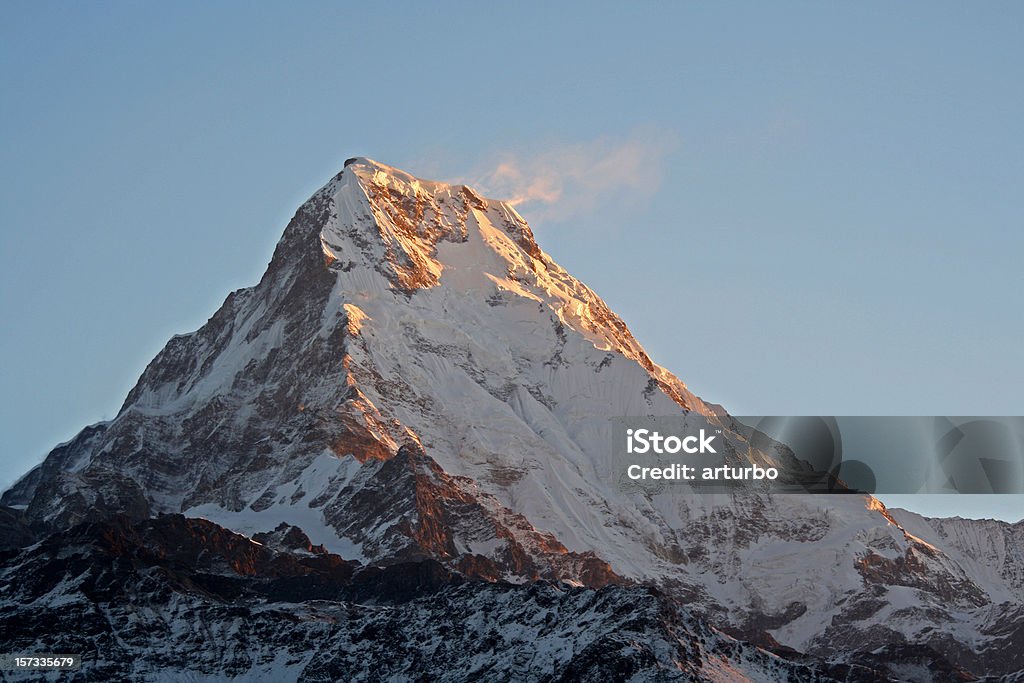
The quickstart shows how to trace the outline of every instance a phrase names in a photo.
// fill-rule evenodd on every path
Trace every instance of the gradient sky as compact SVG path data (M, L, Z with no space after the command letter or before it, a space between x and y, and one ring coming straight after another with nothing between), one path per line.
M288 218L349 156L366 155L426 177L472 181L494 196L517 197L543 248L606 299L659 363L676 372L695 392L737 414L1020 414L1024 405L1024 315L1021 259L1024 236L1024 5L1017 3L567 3L481 7L479 3L129 3L11 2L0 3L1 319L0 485L4 487L85 424L112 417L140 372L171 335L201 326L230 290L256 283ZM980 513L1019 519L1022 504L983 499Z

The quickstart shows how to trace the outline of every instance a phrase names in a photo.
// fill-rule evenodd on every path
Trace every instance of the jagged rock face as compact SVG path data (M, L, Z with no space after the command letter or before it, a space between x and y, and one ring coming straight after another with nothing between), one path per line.
M1020 570L1021 536L994 528L976 531L998 545L967 545L946 528L910 528L864 496L699 495L624 493L612 481L610 417L714 412L668 371L654 364L618 317L591 290L568 274L537 246L528 226L510 205L481 197L467 187L424 181L370 160L356 159L304 204L291 220L259 285L233 293L201 330L173 338L145 371L114 420L87 428L4 494L4 505L25 506L24 518L38 534L123 512L138 520L165 512L206 518L247 535L273 531L282 523L302 529L310 544L353 561L384 566L430 558L471 577L520 582L549 578L599 587L627 580L659 583L717 624L758 643L847 659L891 642L950 651L950 666L991 673L1011 672L999 663L1000 643L1024 601Z
M16 510L5 507L0 507L0 550L4 550L28 546L37 540L37 535L26 522L23 515Z
M786 660L722 635L657 590L613 585L600 590L541 582L525 586L462 579L431 560L394 565L386 569L364 568L328 553L276 551L203 520L167 516L141 522L124 517L81 525L25 550L0 553L0 642L13 651L83 652L83 668L77 680L237 680L296 681L420 680L643 681L692 680L771 681L874 680L870 670ZM278 528L276 537L303 544L293 531Z

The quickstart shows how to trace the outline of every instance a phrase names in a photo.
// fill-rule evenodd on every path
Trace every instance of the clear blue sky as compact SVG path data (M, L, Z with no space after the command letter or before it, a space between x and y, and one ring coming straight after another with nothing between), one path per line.
M696 392L738 414L1020 414L1024 408L1024 315L1021 258L1024 241L1024 6L1019 3L562 3L484 7L479 3L70 3L10 1L0 4L0 80L2 259L0 422L3 432L0 486L8 483L85 424L113 416L143 367L171 335L201 326L231 289L256 283L289 216L352 155L366 155L427 177L474 179L508 194L527 176L546 180L519 209L533 223L542 247L606 298L657 360L680 375ZM520 175L493 173L501 161Z

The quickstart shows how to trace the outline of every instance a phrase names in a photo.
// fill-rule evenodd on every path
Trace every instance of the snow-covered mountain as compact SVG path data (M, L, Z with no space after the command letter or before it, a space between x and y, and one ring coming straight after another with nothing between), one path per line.
M672 373L654 363L622 322L593 291L571 276L538 247L527 224L508 203L483 198L468 187L421 180L369 159L355 159L302 206L288 226L259 285L234 292L201 330L173 338L149 365L114 420L86 428L3 495L3 504L23 510L23 522L41 534L122 512L139 519L172 512L202 518L250 536L288 523L345 560L380 566L431 559L465 576L494 581L562 580L593 587L638 582L654 583L719 628L756 644L887 669L900 657L909 662L905 677L927 679L957 668L980 674L1007 674L1022 668L1004 649L1022 638L1021 533L977 525L960 534L936 522L892 515L875 499L863 496L781 496L741 490L733 494L626 493L613 480L610 417L633 415L702 415L721 420ZM740 435L730 435L736 454L759 460L778 456L744 451Z

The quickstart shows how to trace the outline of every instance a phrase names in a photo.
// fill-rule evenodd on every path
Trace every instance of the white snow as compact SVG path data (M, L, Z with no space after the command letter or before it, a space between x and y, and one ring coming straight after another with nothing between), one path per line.
M339 555L345 559L366 562L360 545L339 536L337 532L325 523L321 508L309 508L309 502L315 499L327 482L333 481L342 487L352 478L359 467L358 461L352 457L339 458L327 450L315 460L290 487L278 487L279 498L270 507L257 511L249 507L239 511L232 511L212 503L202 504L183 511L184 516L203 518L240 533L251 536L257 533L271 531L283 522L301 528L315 545L323 545L328 551ZM292 494L301 489L305 494L295 502L291 502Z

